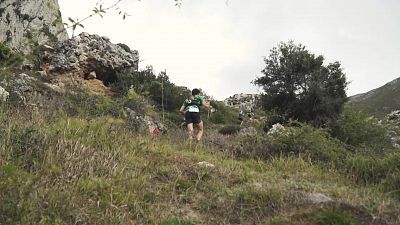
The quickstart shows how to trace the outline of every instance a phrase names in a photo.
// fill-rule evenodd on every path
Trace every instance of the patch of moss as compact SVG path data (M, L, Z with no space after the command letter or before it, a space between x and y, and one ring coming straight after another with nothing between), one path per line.
M40 29L40 33L41 31L44 35L48 37L50 42L54 43L58 42L58 40L57 36L52 33L51 32L49 26L45 24L44 23L42 29Z
M0 18L2 16L5 11L6 8L0 8Z

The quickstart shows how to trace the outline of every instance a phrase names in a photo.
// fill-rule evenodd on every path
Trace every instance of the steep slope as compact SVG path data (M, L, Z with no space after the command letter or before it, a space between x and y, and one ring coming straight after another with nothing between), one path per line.
M400 77L380 87L365 93L356 95L350 97L348 104L349 106L359 110L362 110L370 113L379 118L383 118L386 115L395 110L400 109Z
M68 36L63 26L57 0L0 0L0 43L5 42L8 46L28 54L32 47L35 43L42 44L48 41L55 42L68 39Z

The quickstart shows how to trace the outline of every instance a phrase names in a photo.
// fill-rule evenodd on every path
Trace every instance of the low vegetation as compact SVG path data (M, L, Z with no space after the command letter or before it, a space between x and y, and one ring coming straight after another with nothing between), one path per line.
M203 118L206 125L206 133L203 141L199 143L187 141L185 130L179 126L182 118L177 111L188 90L173 84L164 73L156 76L149 68L135 73L121 72L119 80L110 86L117 95L110 97L95 95L78 88L67 93L46 95L46 87L38 91L41 104L17 101L0 102L0 224L164 224L168 225L185 224L267 224L320 225L324 224L347 225L382 224L395 225L400 223L400 181L399 150L390 143L385 126L369 115L347 109L326 124L298 122L271 112L263 112L266 118L257 115L253 120L246 119L240 127L236 111L225 106L221 103L213 103L216 112ZM139 128L140 124L129 116L130 110L140 115L150 115L160 118L159 109L165 110L165 117L169 128L156 137ZM270 126L281 121L285 127L274 131ZM165 88L166 100L159 94L161 84ZM330 199L322 201L313 199L314 194ZM0 76L2 81L11 79L8 73ZM4 72L14 65L3 66Z
M369 158L364 154L349 151L346 144L330 136L329 132L303 124L294 124L282 134L270 137L262 133L254 137L232 135L224 139L228 147L221 148L209 141L215 136L212 130L208 130L203 145L186 142L184 130L177 129L162 135L157 139L132 129L123 114L121 100L87 95L84 104L79 104L84 97L68 97L64 104L60 104L59 110L2 104L0 112L0 197L3 203L0 207L0 224L289 224L284 221L290 221L294 224L323 224L327 221L339 221L334 224L363 224L356 209L366 207L365 212L375 215L379 210L379 215L391 224L399 223L397 191L399 185L397 161L400 157L398 153L382 154L380 158ZM333 198L339 198L356 207L350 208L346 205L314 205L304 196L313 192L322 193ZM201 166L200 162L212 163L214 167ZM139 104L141 98L133 98L131 104ZM298 211L300 207L308 210Z

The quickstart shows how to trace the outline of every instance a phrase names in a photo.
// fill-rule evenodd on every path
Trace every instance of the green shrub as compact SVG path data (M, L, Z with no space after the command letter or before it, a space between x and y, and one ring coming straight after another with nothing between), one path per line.
M326 163L330 163L334 162L338 163L342 162L346 155L347 151L341 143L335 139L331 138L327 131L322 129L318 129L306 124L298 124L297 127L292 127L286 128L286 132L272 139L272 145L270 150L272 155L281 155L279 154L288 155L297 155L301 156L305 158L309 158L314 161L319 162Z
M377 152L382 152L382 148L389 148L391 144L387 134L387 131L383 125L379 123L377 119L363 112L359 111L354 111L350 109L345 109L337 121L332 127L332 135L340 140L345 143L355 147L366 147Z
M185 87L177 86L169 80L169 77L163 72L157 75L154 72L151 66L148 66L145 70L137 71L119 71L117 74L117 81L113 82L110 86L112 91L116 93L118 97L126 96L130 90L134 90L137 94L142 96L147 97L153 101L157 107L161 108L163 105L165 110L170 111L174 111L178 110L184 100L188 96L189 90Z
M218 132L225 135L230 135L238 133L240 130L241 129L239 125L228 125L226 126L225 126L221 128L220 128Z
M267 132L271 129L273 125L278 123L281 124L286 124L286 118L285 120L284 116L273 113L269 115L268 115L266 120L264 121L263 128L264 131Z
M309 215L314 222L315 225L326 225L330 224L335 225L357 225L359 224L353 217L351 213L338 208L333 207L331 208L327 208L317 209Z
M360 154L356 154L352 156L349 156L346 162L347 173L356 181L361 182L365 184L372 183L379 183L386 176L387 170L387 166L384 160L371 155Z
M23 168L28 171L36 171L39 167L44 157L44 152L47 144L44 139L43 135L34 127L24 127L20 128L12 128L9 137L10 144L9 148L10 152L10 156L15 163Z
M376 184L380 183L385 180L386 183L383 186L385 190L393 189L392 181L396 181L396 174L400 169L400 164L398 163L400 160L400 153L398 152L387 153L387 154L382 156L378 156L371 154L367 154L362 152L347 156L345 167L350 177L357 181L365 184L369 184L373 183Z
M30 213L33 210L34 206L32 202L28 201L28 197L31 191L34 184L35 177L28 173L19 169L15 166L11 164L0 167L0 197L1 201L0 208L0 224L30 224L31 221L29 221Z
M315 128L310 125L299 123L292 123L293 127L286 127L284 132L271 136L267 135L241 138L239 146L236 150L236 155L240 157L248 157L262 159L270 159L274 157L289 156L298 156L308 160L325 164L342 164L348 153L343 144L339 141L331 137L326 130L319 128Z
M389 174L383 182L382 187L383 190L388 193L388 195L392 196L400 200L400 168L397 169L397 170L392 173Z
M223 102L214 101L216 102L212 102L212 106L217 110L213 113L212 113L209 119L210 123L221 124L239 124L240 121L238 120L239 112L231 107L225 106Z
M3 67L15 67L21 65L24 59L22 55L18 53L13 51L3 43L0 43L0 68Z

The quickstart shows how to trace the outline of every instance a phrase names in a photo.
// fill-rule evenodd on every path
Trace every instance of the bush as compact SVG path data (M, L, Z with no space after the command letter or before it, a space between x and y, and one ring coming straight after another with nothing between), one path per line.
M313 161L325 164L328 163L342 163L346 156L347 152L342 143L335 139L330 137L327 131L322 129L318 129L306 124L296 123L294 127L286 127L285 131L272 137L267 135L242 139L237 154L240 156L252 157L264 159L269 159L273 157L296 155L306 159L310 159Z
M373 183L378 183L386 177L387 169L388 165L386 165L385 161L376 157L371 155L360 154L356 154L352 156L349 156L346 162L347 173L356 181L366 184Z
M316 225L325 225L329 224L340 225L357 225L359 224L354 218L351 213L343 210L339 208L331 207L333 208L327 208L317 209L309 215Z
M18 53L13 51L8 47L4 44L0 43L0 68L3 67L13 67L21 65L24 59L22 55Z
M367 184L377 184L382 183L384 191L395 190L396 188L397 176L399 175L400 167L399 163L400 159L400 152L394 152L388 153L383 156L378 156L371 154L366 154L365 152L361 152L352 155L347 158L345 165L348 174L355 180L362 183ZM399 189L398 185L396 189Z
M223 102L217 102L217 101L212 103L213 107L215 108L216 112L212 113L209 120L211 123L220 124L234 124L239 123L238 117L239 115L238 111L233 109L233 108L226 106L225 106Z
M29 171L36 171L41 164L43 160L44 155L44 151L47 143L45 143L44 138L39 132L39 131L31 127L26 128L21 128L13 129L10 134L11 150L12 148L11 157L15 160L17 160L19 165L25 169Z
M34 184L35 176L32 175L24 171L20 170L15 166L11 164L0 167L0 180L2 181L0 187L0 197L1 201L0 208L0 224L29 224L29 214L34 207L33 203L27 200L28 196L32 190Z
M322 129L318 129L306 124L299 124L298 123L299 127L291 127L287 128L287 132L280 135L272 140L272 152L274 155L281 154L287 155L291 154L298 155L304 157L309 158L314 161L325 163L329 163L334 162L339 163L343 161L347 153L345 148L340 142L335 139L331 138L326 130Z
M239 125L228 125L226 126L225 126L220 129L219 128L219 133L226 135L230 135L238 133L240 130L241 129Z
M355 147L366 147L370 148L376 152L382 152L382 149L391 147L390 139L388 138L387 131L384 126L379 123L378 120L366 113L359 111L355 111L350 109L346 109L340 116L336 123L332 127L332 135L340 140L345 143Z
M271 129L273 125L278 123L281 124L286 124L286 118L285 120L284 116L273 113L273 114L268 115L266 120L264 121L263 128L264 131L267 132Z

